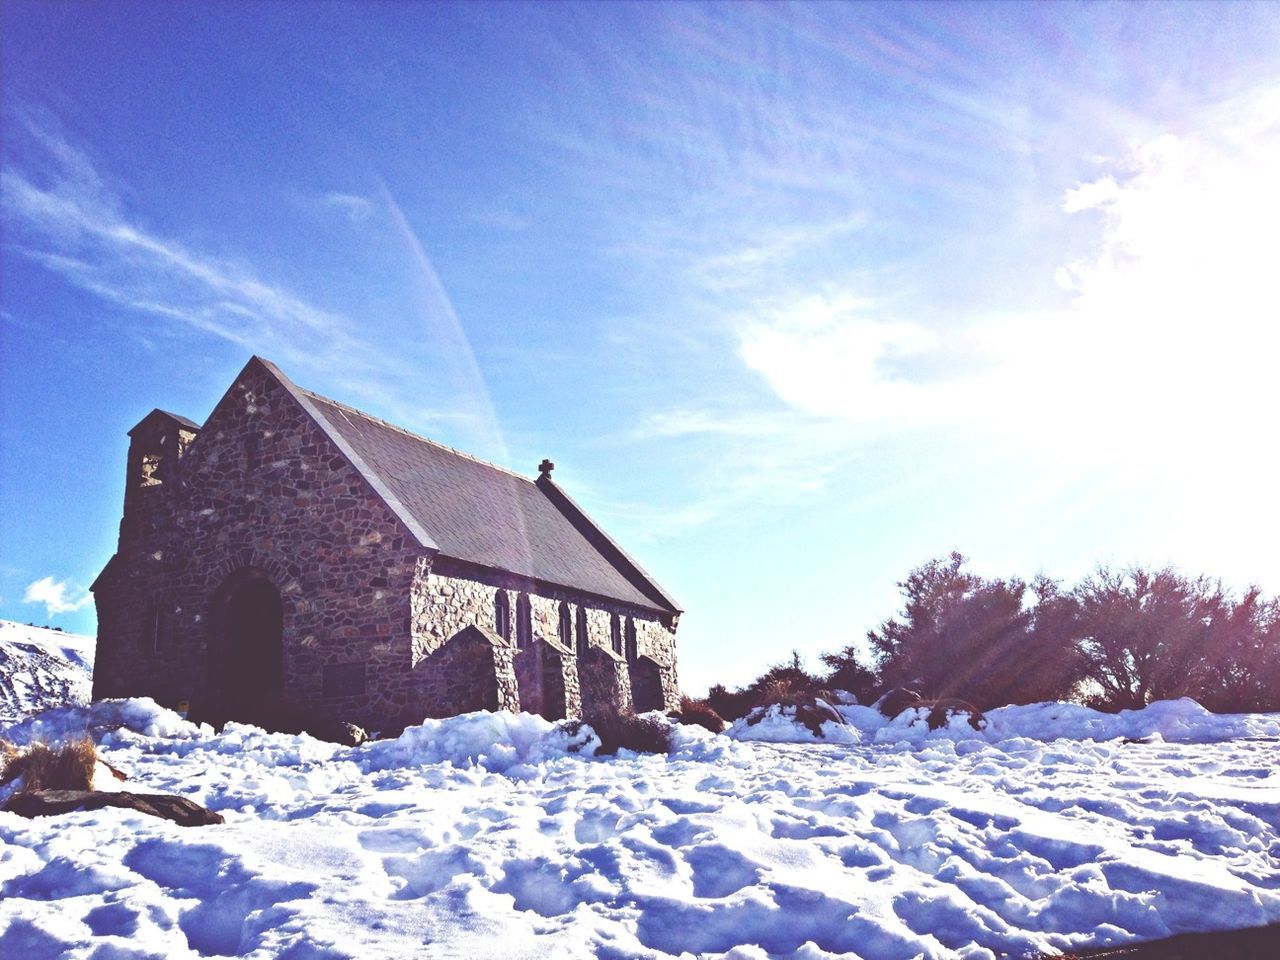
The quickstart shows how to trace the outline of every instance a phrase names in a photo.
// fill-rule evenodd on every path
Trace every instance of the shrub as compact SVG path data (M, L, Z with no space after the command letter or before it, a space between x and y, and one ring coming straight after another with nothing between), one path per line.
M755 706L755 695L742 690L730 691L722 683L710 687L706 700L707 704L719 715L727 721L731 722L746 715Z
M881 715L891 719L897 716L905 710L921 705L922 699L917 691L900 688L895 688L886 692L874 705Z
M929 698L962 698L984 709L1007 704L1061 699L1071 695L1081 678L1081 659L1069 615L1073 605L1058 592L1056 584L1042 577L1030 586L1017 578L1005 580L982 578L964 569L966 558L955 552L917 567L898 585L903 595L903 611L867 634L885 685L917 688Z
M966 716L974 730L982 730L986 725L986 719L982 712L970 702L956 698L923 699L915 691L897 688L886 692L874 706L885 717L892 719L908 710L917 709L927 710L926 718L930 731L947 726L952 716L959 715Z
M823 679L823 685L832 690L844 690L852 694L860 704L872 701L879 683L879 679L875 671L861 662L859 649L852 645L847 645L837 652L821 654L820 659L829 671Z
M821 726L828 722L844 725L847 721L829 704L830 695L825 691L815 691L808 688L808 684L798 684L787 678L774 680L762 686L757 694L758 702L745 718L748 725L758 724L767 714L769 707L776 705L794 713L794 719L819 737L825 736Z
M91 790L97 761L96 747L90 738L82 737L67 742L56 748L41 742L33 743L26 751L19 753L12 745L5 743L2 750L4 763L0 776L0 785L9 783L20 777L24 778L22 791L49 790Z
M704 699L700 700L684 696L681 701L680 709L667 714L681 724L701 726L714 733L719 733L724 730L725 722L719 713Z
M1088 681L1099 691L1090 704L1104 710L1138 709L1155 700L1201 696L1206 677L1214 625L1224 622L1230 603L1220 584L1203 577L1190 579L1169 568L1154 571L1136 566L1120 572L1102 568L1071 591L1077 607L1075 630L1086 660Z
M815 694L823 688L823 682L804 668L801 657L798 650L793 650L789 660L771 667L743 691L754 695L757 705L763 702L762 698L773 698L781 694L786 695Z
M1212 623L1202 696L1197 698L1207 708L1216 712L1280 712L1280 599L1264 599L1257 587L1252 587Z
M584 720L595 730L601 741L600 754L615 754L621 747L637 752L664 753L669 751L671 727L664 719L650 715L638 716L632 713L611 714L600 712Z
M846 721L831 705L820 699L815 698L808 702L793 703L777 703L755 707L745 718L747 726L754 726L763 721L773 706L781 707L784 715L791 714L793 719L804 726L817 737L826 737L822 727L827 722L845 725Z
M582 721L570 723L566 728L571 734L576 732L582 723L589 725L602 741L598 753L605 755L613 754L623 748L638 752L665 753L669 751L671 727L667 719L650 715L637 716L631 706L623 700L623 693L617 684L597 675L588 679L589 686L584 689L583 703L584 707Z

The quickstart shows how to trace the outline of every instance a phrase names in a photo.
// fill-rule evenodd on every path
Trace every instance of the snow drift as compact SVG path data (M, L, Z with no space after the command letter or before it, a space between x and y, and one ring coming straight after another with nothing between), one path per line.
M480 713L425 723L394 739L350 748L233 724L218 736L142 699L63 708L0 728L0 735L22 740L91 731L107 761L131 774L127 789L180 793L225 815L226 824L189 830L117 809L32 821L0 813L0 955L39 957L669 957L683 954L745 958L1010 956L1280 921L1280 716L1214 717L1183 701L1110 717L1060 703L991 711L987 728L922 729L911 715L887 720L858 707L841 706L843 742L742 742L694 727L676 729L670 754L596 758L589 729L574 735L535 716ZM777 741L796 726L780 713L766 722Z
M1004 707L985 712L983 729L976 730L965 715L952 715L947 725L937 730L928 729L928 707L911 708L890 719L871 706L833 704L845 723L824 723L818 736L796 720L794 709L778 705L769 706L754 724L745 719L736 721L727 732L733 739L793 743L918 743L940 739L994 743L1019 739L1047 742L1052 740L1103 741L1121 739L1200 743L1214 743L1249 737L1280 737L1280 715L1266 714L1221 715L1212 713L1191 699L1156 702L1143 709L1107 714L1077 704L1061 702Z

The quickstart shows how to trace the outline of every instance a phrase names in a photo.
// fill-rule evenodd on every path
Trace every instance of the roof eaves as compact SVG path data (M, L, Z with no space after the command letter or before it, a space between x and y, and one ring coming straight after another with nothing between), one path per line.
M579 505L544 472L535 482L535 486L544 493L553 504L572 521L582 524L598 538L596 546L616 567L629 568L642 582L647 593L674 613L682 613L683 609L677 601L661 587L651 575L585 513Z
M558 579L550 579L516 571L498 564L485 563L454 556L441 550L436 559L434 568L447 575L473 579L477 576L476 571L484 571L511 578L528 586L516 588L533 591L543 588L554 590L566 590L581 596L612 604L621 603L636 609L651 611L658 614L683 611L670 607L670 598L656 599L650 595L648 603L638 603L633 599L619 597L609 593L584 588L578 584ZM648 586L657 587L650 582Z
M439 551L438 545L404 505L328 420L312 400L308 393L295 385L274 363L255 355L250 362L258 362L284 387L328 437L384 503L426 550Z
M163 414L183 426L193 430L198 431L202 428L201 425L186 417L159 408L156 412Z

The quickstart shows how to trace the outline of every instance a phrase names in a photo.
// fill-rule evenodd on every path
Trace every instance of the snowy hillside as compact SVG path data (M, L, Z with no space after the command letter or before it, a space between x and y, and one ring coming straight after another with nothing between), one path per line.
M10 721L53 707L88 703L91 693L95 638L0 620L0 721Z
M908 717L891 723L853 706L845 743L745 742L684 727L669 755L593 759L588 740L527 715L475 714L410 728L399 738L352 749L232 724L218 737L140 699L60 710L0 730L17 741L91 728L109 762L131 774L131 789L180 793L225 814L223 825L187 829L118 809L31 821L0 813L0 954L35 958L248 956L309 958L590 957L876 958L1034 956L1058 949L1280 922L1280 715L1213 717L1186 700L1114 717L1053 703L993 712L987 731L957 725L935 733ZM771 739L813 740L808 732L777 716L767 722Z

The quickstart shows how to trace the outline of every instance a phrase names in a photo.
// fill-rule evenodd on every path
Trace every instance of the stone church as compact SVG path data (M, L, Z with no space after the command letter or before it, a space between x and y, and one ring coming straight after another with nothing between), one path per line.
M580 715L599 697L631 704L638 711L674 708L678 701L674 638L681 611L677 603L552 480L552 464L544 460L534 481L295 386L274 364L254 356L202 424L156 409L131 430L119 547L93 585L99 624L93 697L151 696L163 704L208 703L234 718L271 699L300 706L314 715L382 728L479 709L537 712L551 719Z

